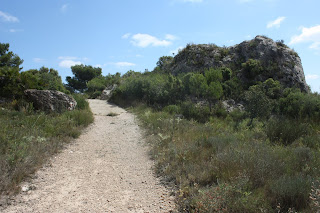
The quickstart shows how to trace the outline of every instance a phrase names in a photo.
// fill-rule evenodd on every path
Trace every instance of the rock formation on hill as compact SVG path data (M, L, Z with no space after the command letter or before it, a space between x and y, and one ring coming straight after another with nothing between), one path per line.
M25 94L28 100L32 102L35 109L44 111L49 112L62 112L68 110L74 110L77 104L77 102L71 97L59 91L47 90L43 90L29 89L24 91Z
M227 67L232 69L241 81L245 83L255 81L264 81L270 78L277 80L286 87L297 87L306 93L310 90L306 83L303 69L300 58L296 52L284 44L283 41L274 41L271 39L264 36L257 36L252 40L243 42L237 45L229 47L219 47L213 44L188 45L175 56L169 68L171 72L176 75L183 72L203 72L205 69L210 68ZM255 68L250 71L250 66L255 66Z

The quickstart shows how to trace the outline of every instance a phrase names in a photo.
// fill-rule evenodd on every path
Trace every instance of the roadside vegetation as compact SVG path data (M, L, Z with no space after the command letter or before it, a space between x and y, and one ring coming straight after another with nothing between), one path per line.
M171 66L168 57L161 57L154 71L142 73L131 71L123 75L118 86L110 99L115 103L128 107L135 112L147 131L148 141L152 148L151 155L156 162L156 172L166 180L174 184L176 188L176 197L180 212L319 212L320 142L320 95L316 93L305 93L296 88L287 88L271 78L263 82L256 82L247 87L242 87L236 73L240 71L224 67L207 69L202 72L171 75L166 68ZM228 112L222 101L231 99L242 104L244 109L235 107L233 111ZM242 64L242 68L251 73L256 69L256 65L250 65Z
M32 174L53 154L57 153L64 145L80 135L82 129L90 124L93 120L93 116L88 104L83 95L79 94L72 94L77 102L77 106L75 110L61 113L47 113L34 110L33 105L24 98L23 91L27 89L37 89L42 90L47 89L60 91L71 94L64 86L56 70L43 67L38 70L34 69L22 72L20 66L23 61L15 54L9 51L9 44L0 44L0 145L0 195L9 194L18 190L18 184L24 179Z

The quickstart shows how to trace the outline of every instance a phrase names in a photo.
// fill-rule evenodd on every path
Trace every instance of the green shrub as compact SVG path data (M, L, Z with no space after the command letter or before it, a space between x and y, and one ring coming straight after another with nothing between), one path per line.
M232 186L231 186L227 184L221 184L219 185L214 187L210 187L202 189L200 189L198 194L193 200L193 204L195 212L203 213L208 212L213 213L213 212L217 213L228 212L227 199L230 199L230 197L232 193Z
M61 78L58 73L58 71L52 68L41 67L39 70L35 69L31 69L23 72L22 71L20 76L21 80L21 83L24 90L27 89L49 90L55 90L67 93L67 91L62 82Z
M270 183L269 190L270 196L269 198L275 206L280 204L281 211L286 211L290 208L294 208L296 210L300 210L307 207L309 202L309 194L311 190L311 178L302 174L298 174L294 176L282 176L275 180Z
M70 111L66 113L66 116L70 118L68 119L72 119L76 126L87 126L91 123L92 123L94 119L93 120L92 112L89 110L73 110L75 111Z
M191 102L190 101L186 101L181 104L181 111L184 117L188 119L193 119L202 123L204 123L208 121L210 117L210 110L208 106L197 106Z
M4 97L11 98L16 97L14 98L19 98L23 95L22 91L23 92L22 86L20 82L20 77L19 68L15 67L0 67L0 97ZM0 44L1 46L1 42Z
M261 65L261 62L259 60L249 59L249 60L242 64L242 66L244 73L249 79L250 80L254 79L254 78L262 72L263 68Z
M175 105L169 105L165 107L164 106L163 111L164 111L171 114L180 114L181 112L181 108L179 106Z
M194 198L192 203L196 212L212 212L216 213L229 212L239 212L254 213L258 211L267 212L273 212L264 196L264 194L259 191L255 192L251 192L247 187L248 180L245 176L236 178L232 184L226 183L221 183L215 186L207 187L203 189L200 189L198 195Z
M94 78L87 82L88 93L89 92L103 91L105 88L107 83L105 77L101 76L97 76L99 77Z
M76 100L77 104L76 109L81 110L86 110L90 109L89 106L89 104L86 100L86 96L81 94L74 93L73 95L72 95L75 100Z
M270 116L272 109L271 101L270 100L261 89L258 85L254 85L256 86L251 86L248 91L245 92L246 110L248 112L249 116L251 119L256 118L267 118Z
M302 142L304 145L308 147L313 149L318 150L320 149L320 135L314 134L312 135L308 135L304 137L303 136Z
M34 110L33 103L28 102L24 99L16 99L11 102L11 106L8 106L12 109L17 111L21 111L27 113L33 113Z
M319 122L320 120L320 98L319 94L315 93L316 94L309 94L303 93L298 90L290 89L286 89L284 92L284 97L280 98L279 101L280 113L289 117L303 120L308 119L315 122Z
M97 98L100 96L101 96L102 92L100 91L96 91L91 94L93 95L90 95L90 98L96 99Z
M232 126L234 121L230 119L223 119L216 117L212 117L205 124L186 119L178 120L168 112L177 107L171 106L164 111L154 111L149 108L141 107L135 111L140 119L149 131L148 138L152 147L151 153L156 162L156 171L168 181L172 181L178 187L177 196L180 211L192 212L272 212L277 210L278 202L281 202L281 211L285 211L289 208L294 208L298 210L308 210L310 186L310 181L319 176L320 172L320 158L318 149L304 146L307 140L315 142L316 138L299 137L291 146L286 146L268 143L264 123L254 119L254 128L247 127L248 119L242 119L243 113L233 115L235 119L239 119L239 125L235 131ZM180 111L187 117L193 118L197 117L199 108L190 102L182 102ZM315 131L311 131L310 136L317 135ZM280 188L277 192L277 185L284 185ZM278 124L273 124L274 128L278 128ZM318 127L314 124L313 128Z
M221 104L216 104L213 111L214 111L214 114L218 117L222 118L226 118L228 115L228 113L225 108L222 107Z
M201 97L205 96L206 92L208 88L207 80L205 76L202 74L193 74L190 78L190 86L189 84L190 92L191 94L196 96L197 97Z
M275 119L270 119L267 124L265 130L265 132L267 136L272 143L279 143L285 145L289 145L293 143L293 142L301 137L309 134L312 130L309 124L305 123L301 123L300 121L289 119L281 118Z

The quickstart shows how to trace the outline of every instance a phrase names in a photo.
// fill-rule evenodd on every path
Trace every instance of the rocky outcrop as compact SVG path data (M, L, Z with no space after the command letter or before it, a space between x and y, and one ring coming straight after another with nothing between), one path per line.
M24 91L25 94L28 100L32 102L35 109L44 111L49 112L61 112L69 110L74 110L77 104L77 103L74 98L71 97L62 92L58 91L48 90L43 90L29 89Z
M296 52L288 47L281 41L276 42L271 39L264 36L257 36L252 40L243 42L237 45L229 47L222 47L212 44L188 45L175 56L170 68L171 72L176 75L183 72L202 72L206 69L210 68L229 67L236 73L240 80L246 83L252 81L264 81L270 78L277 80L286 87L298 87L303 91L307 92L310 89L306 83L303 69L300 58ZM243 65L243 64L251 60L255 62L260 66L259 72L249 74Z
M222 101L222 107L229 113L234 111L235 110L244 111L245 108L244 108L243 104L239 103L237 103L232 99L228 100L226 100Z
M100 99L103 100L109 100L112 95L113 92L117 87L116 83L115 85L113 85L104 89L101 94Z

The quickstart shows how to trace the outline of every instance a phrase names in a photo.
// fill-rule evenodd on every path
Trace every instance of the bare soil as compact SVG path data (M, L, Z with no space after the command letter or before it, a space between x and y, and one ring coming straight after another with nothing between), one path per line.
M94 123L87 128L80 137L70 144L60 153L51 159L49 163L38 171L33 179L22 184L22 192L12 199L5 209L1 209L1 212L96 212L169 212L175 208L174 197L170 196L170 191L155 176L152 170L153 164L148 155L148 149L143 139L141 130L137 124L133 115L118 107L109 104L105 101L97 100L88 100L95 117Z

